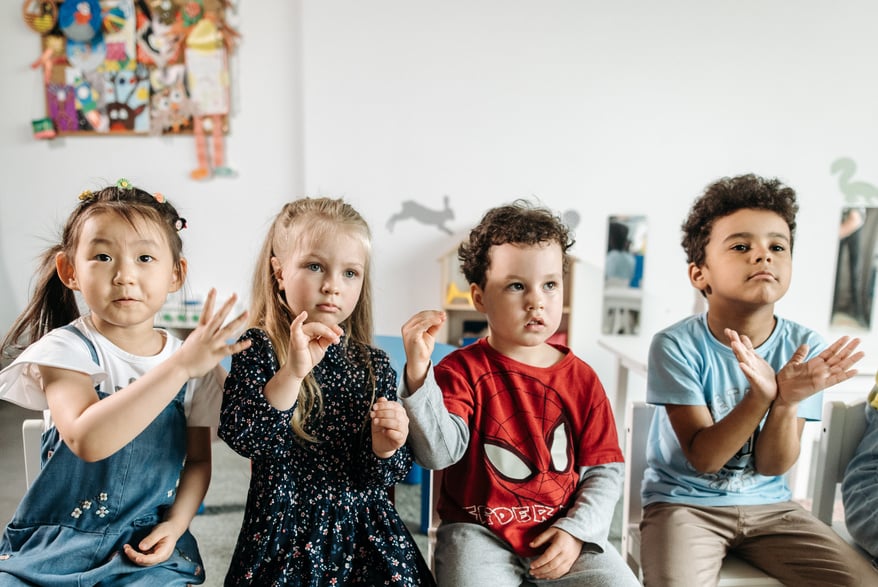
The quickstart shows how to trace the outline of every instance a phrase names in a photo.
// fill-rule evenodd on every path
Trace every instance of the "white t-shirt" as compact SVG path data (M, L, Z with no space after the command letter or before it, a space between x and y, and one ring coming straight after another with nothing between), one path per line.
M94 362L88 346L76 333L64 328L55 329L27 348L6 368L0 372L0 398L33 410L47 410L48 406L39 369L41 365L85 373L89 375L102 392L109 394L122 389L171 356L182 344L181 340L162 330L166 342L162 350L154 356L140 356L129 353L116 346L95 329L88 315L70 323L93 343L98 356L98 365ZM225 370L218 365L203 377L189 380L184 401L187 425L191 427L209 426L215 430L218 426Z

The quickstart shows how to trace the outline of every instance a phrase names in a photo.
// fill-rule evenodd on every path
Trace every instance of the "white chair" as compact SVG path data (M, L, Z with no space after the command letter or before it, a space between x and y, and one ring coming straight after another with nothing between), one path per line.
M862 438L865 430L865 399L849 404L839 400L824 403L822 419L822 431L819 442L814 483L812 513L823 522L829 525L844 539L849 543L856 546L846 528L844 520L833 521L833 516L839 485L843 479L846 468Z
M434 561L437 530L440 520L437 507L439 491L442 482L443 470L432 470L427 472L426 480L422 486L422 503L428 504L427 513L427 533L428 541L427 562L431 570L435 571Z
M44 428L44 421L41 419L25 419L22 424L23 451L24 455L26 488L29 488L41 469L41 439Z
M641 487L646 465L646 447L648 433L655 407L643 402L630 402L627 407L625 457L625 489L623 495L622 544L622 555L634 573L640 577L640 531L639 526L642 516ZM782 587L782 583L732 554L724 559L718 584L721 587Z

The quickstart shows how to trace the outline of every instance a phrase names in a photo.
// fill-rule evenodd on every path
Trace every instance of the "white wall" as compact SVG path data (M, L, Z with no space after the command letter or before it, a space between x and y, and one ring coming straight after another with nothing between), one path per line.
M229 161L241 171L238 179L196 184L186 177L195 157L191 139L89 138L42 143L31 140L29 128L39 90L27 62L38 54L38 39L20 22L18 5L9 6L0 26L8 45L22 49L0 55L8 89L0 133L4 178L0 210L0 327L8 324L24 303L35 256L82 189L123 175L178 202L192 225L184 236L192 267L191 288L201 293L211 284L245 293L254 255L267 221L283 200L305 193L345 196L366 215L374 230L377 331L392 334L414 310L439 304L438 256L455 243L452 236L412 221L400 221L390 233L385 222L409 199L439 210L446 194L457 217L449 225L456 233L466 230L491 206L534 194L557 211L576 209L581 216L575 253L579 258L573 346L614 387L612 357L598 347L601 275L608 214L640 213L649 216L643 327L649 333L691 312L693 301L679 244L679 226L693 198L715 177L752 171L780 177L798 190L801 206L792 289L777 311L835 337L828 325L842 196L829 168L837 157L850 156L859 164L858 177L878 183L875 149L878 80L873 74L878 38L872 33L878 7L867 1L830 2L681 0L612 3L578 0L447 0L439 4L406 0L268 0L240 4L239 103L228 142ZM869 370L878 364L878 333L866 336Z

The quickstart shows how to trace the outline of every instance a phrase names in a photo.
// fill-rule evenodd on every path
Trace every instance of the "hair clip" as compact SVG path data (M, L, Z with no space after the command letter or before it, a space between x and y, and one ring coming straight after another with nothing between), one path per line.
M116 183L116 187L127 190L133 188L133 186L130 181L124 178L119 178Z
M187 222L185 218L179 217L175 221L174 225L176 230L179 231L186 228L187 226Z
M165 198L163 194L159 192L154 192L153 196L157 202L161 204L165 203Z
M87 189L85 190L84 190L79 194L78 199L83 202L91 199L94 195L92 191Z

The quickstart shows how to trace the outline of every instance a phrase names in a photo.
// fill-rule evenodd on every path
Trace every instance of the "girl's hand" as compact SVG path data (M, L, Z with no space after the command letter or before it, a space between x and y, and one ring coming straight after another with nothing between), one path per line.
M220 362L224 357L242 351L250 346L250 341L235 342L230 344L227 341L236 339L247 319L247 311L243 312L228 324L223 326L224 321L234 306L237 299L237 295L230 296L215 315L213 311L216 294L215 289L211 289L204 305L198 325L186 339L178 352L190 378L201 377Z
M405 323L402 328L402 335L406 358L406 365L404 370L405 384L410 393L417 391L423 384L426 377L435 343L435 338L439 330L446 319L446 315L444 311L425 310L416 314Z
M400 403L380 397L372 407L370 414L371 419L372 445L373 451L378 457L383 459L390 458L406 441L408 434L408 425L409 421L406 412Z
M750 383L752 392L758 395L760 399L769 403L777 397L777 386L776 375L773 368L755 350L750 339L745 335L740 337L737 331L728 328L724 331L729 340L733 351L744 374Z
M807 345L800 346L789 361L777 374L777 381L780 397L788 403L799 402L818 392L848 379L856 374L857 370L852 368L855 363L862 359L864 355L863 351L855 352L860 342L858 338L851 339L844 335L811 360L804 362L808 349Z
M330 345L338 343L343 332L342 328L337 325L329 326L320 322L305 323L307 312L303 311L292 322L290 328L290 341L287 365L293 375L298 379L302 379L321 361Z
M166 561L171 555L181 534L176 533L172 524L163 521L157 525L135 548L129 544L125 544L123 548L126 555L132 562L140 566L152 566Z

